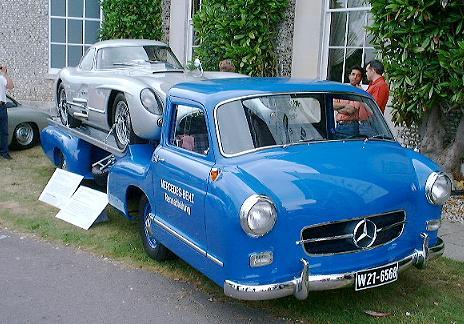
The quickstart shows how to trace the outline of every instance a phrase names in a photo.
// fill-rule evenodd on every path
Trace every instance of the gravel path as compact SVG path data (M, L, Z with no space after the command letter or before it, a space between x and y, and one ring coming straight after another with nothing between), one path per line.
M447 220L451 222L456 222L464 224L464 196L462 195L455 195L457 196L452 196L449 201L445 204L443 209L442 218Z

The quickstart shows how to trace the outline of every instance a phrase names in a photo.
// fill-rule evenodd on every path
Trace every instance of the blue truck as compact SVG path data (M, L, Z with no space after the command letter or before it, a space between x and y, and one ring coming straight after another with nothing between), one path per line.
M41 132L42 149L54 164L106 184L109 203L130 219L138 220L144 248L149 256L160 262L177 255L223 288L226 295L244 300L261 300L293 295L299 299L306 299L310 291L350 287L359 290L380 286L396 281L401 271L411 266L423 269L429 260L443 254L444 244L437 234L441 221L442 206L450 196L451 180L438 165L415 151L402 147L394 138L373 98L361 89L333 82L297 80L282 78L239 78L208 80L177 84L169 90L161 119L153 126L161 129L159 139L128 145L122 150L111 144L111 137L88 128L71 129L56 122Z

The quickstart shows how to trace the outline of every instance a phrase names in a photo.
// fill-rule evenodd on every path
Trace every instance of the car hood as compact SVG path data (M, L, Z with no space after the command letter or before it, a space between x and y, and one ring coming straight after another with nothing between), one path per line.
M368 141L342 141L338 142L314 143L267 150L255 153L258 157L237 164L238 176L258 194L263 194L270 197L279 209L289 212L310 210L318 215L332 216L337 214L341 218L353 217L361 214L372 214L380 211L409 208L404 204L410 204L420 187L418 183L413 161L399 144L394 142Z

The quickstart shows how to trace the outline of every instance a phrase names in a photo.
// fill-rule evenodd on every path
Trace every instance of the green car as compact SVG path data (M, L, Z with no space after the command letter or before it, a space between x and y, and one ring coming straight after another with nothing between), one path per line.
M40 131L48 125L48 120L51 116L39 110L38 109L23 105L11 97L7 95L6 105L8 110L8 131L9 135L8 140L10 148L15 149L26 149L31 147L38 143L40 138Z

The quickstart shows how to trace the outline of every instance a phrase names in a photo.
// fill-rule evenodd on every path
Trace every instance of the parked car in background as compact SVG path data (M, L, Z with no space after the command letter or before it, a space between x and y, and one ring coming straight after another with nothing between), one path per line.
M18 101L7 95L6 105L8 110L8 130L9 136L8 140L9 144L12 149L26 149L38 144L40 137L40 131L48 125L48 121L49 115L32 107L20 104Z
M137 143L140 139L151 140L159 137L161 119L167 91L175 84L185 81L204 79L203 73L197 75L185 70L168 46L162 42L147 40L109 40L97 43L90 47L81 60L77 67L68 67L61 70L57 79L55 93L58 113L63 124L73 128L84 124L104 131L113 133L117 144L120 149L124 149L128 144ZM239 76L239 74L223 72L210 74L210 78L215 78Z

